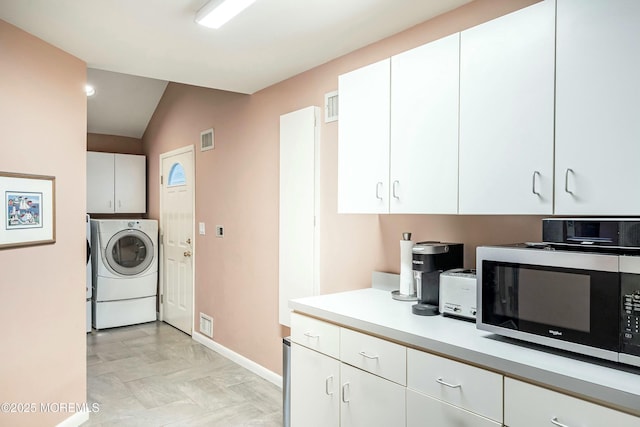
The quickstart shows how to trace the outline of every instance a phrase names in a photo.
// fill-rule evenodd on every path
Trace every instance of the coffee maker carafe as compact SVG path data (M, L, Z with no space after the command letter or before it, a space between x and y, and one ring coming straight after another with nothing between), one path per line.
M425 242L420 242L413 246L412 257L413 273L418 301L419 302L411 307L414 314L428 316L439 314L439 280L441 272L455 268L463 268L463 244L457 243Z

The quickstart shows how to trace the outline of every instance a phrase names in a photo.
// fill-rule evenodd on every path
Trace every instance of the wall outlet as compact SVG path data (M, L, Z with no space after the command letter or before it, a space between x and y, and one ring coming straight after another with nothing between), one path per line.
M221 225L216 225L216 237L224 238L224 227Z
M200 311L199 317L200 315L200 332L204 335L209 336L207 337L213 338L213 318L201 312Z

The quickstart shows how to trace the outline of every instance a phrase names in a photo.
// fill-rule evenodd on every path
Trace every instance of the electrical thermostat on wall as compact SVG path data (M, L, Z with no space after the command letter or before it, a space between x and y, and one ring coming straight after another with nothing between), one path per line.
M220 237L220 238L224 237L224 227L221 225L216 225L215 228L216 229L215 233L216 237Z

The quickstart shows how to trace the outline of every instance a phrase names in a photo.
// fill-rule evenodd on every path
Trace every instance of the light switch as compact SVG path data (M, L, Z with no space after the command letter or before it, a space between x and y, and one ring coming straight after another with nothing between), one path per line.
M201 235L205 235L205 224L204 222L200 222L199 225L199 234Z

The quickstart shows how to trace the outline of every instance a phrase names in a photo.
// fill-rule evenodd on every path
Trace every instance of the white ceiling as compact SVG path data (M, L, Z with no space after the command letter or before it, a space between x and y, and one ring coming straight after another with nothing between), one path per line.
M411 27L430 18L469 2L471 0L259 0L217 31L194 24L195 13L208 1L197 0L0 0L0 18L84 60L89 68L243 93L252 93L362 47ZM101 96L98 92L89 109L96 108ZM100 117L108 107L99 111L89 111ZM131 99L131 92L121 91Z

